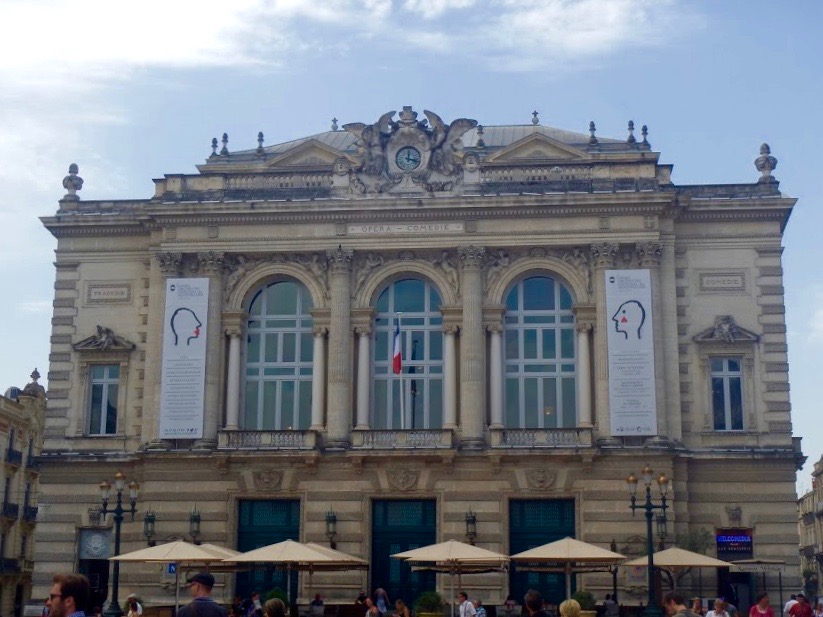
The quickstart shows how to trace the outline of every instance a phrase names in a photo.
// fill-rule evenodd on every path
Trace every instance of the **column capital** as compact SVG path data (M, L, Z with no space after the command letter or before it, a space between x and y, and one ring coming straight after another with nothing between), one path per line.
M503 328L502 324L498 323L494 324L490 324L486 326L486 328L487 332L491 333L495 333L499 334L503 332Z
M312 328L313 335L316 337L324 337L329 333L329 328L325 326L319 326L317 325Z
M372 333L372 329L370 325L359 325L354 327L354 332L359 336L367 336Z
M662 250L662 243L651 241L646 241L648 242L636 243L635 249L640 265L644 267L650 267L659 266L661 262Z
M459 326L454 324L444 324L442 328L443 332L446 334L456 335L459 331Z
M341 244L335 249L326 250L326 255L329 265L330 270L334 273L346 273L351 272L352 267L353 253L351 249L344 249Z
M225 333L227 337L234 338L239 338L243 333L243 329L238 326L232 326L224 328Z
M244 310L226 310L221 312L222 322L226 330L228 336L228 329L238 329L241 333L245 328L246 323L248 319L248 313Z
M206 251L204 252L198 252L197 257L200 268L206 275L212 277L219 276L223 273L223 268L226 262L226 256L224 252L216 251Z
M577 332L581 333L585 332L586 333L591 332L594 328L594 323L587 321L579 321L575 323L575 328Z
M595 243L591 245L591 252L593 265L598 268L607 268L614 267L614 259L619 249L619 244L612 242L604 242L600 243Z
M160 252L155 254L155 257L158 263L161 272L164 277L173 277L181 274L183 266L183 252Z
M462 246L457 248L458 258L463 269L481 269L484 261L486 252L484 247L471 245L467 246Z

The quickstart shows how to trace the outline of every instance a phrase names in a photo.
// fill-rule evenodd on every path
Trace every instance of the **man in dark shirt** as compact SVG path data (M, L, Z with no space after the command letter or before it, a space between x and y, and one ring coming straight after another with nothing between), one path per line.
M528 613L529 617L547 617L546 613L543 610L543 602L541 594L536 589L529 589L524 597L524 604Z
M181 608L177 613L177 617L228 617L226 609L217 603L211 596L211 592L215 582L213 575L207 572L200 572L188 579L188 584L193 600L187 605Z

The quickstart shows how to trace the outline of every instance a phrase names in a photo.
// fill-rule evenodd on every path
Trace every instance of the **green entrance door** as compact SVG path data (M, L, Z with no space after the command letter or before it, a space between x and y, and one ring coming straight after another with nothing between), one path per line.
M510 505L510 552L514 554L569 536L575 537L575 515L574 500L511 500ZM512 562L510 572L510 590L515 600L520 604L529 588L538 590L545 600L557 605L565 599L565 582L563 574L538 572L518 572L516 564Z
M241 500L238 507L239 515L237 550L244 552L289 539L299 541L300 504L298 500ZM290 585L287 579L287 572L281 569L262 568L236 574L237 594L244 598L250 597L252 591L258 591L264 597L272 588L278 588L284 592L288 591L290 600L294 601L297 596L297 573L292 573Z
M392 603L399 598L404 600L409 607L422 592L435 590L436 581L434 572L412 572L411 567L405 562L391 558L390 555L412 549L436 543L436 504L434 500L374 500L372 510L371 594L376 588L381 587L386 590Z

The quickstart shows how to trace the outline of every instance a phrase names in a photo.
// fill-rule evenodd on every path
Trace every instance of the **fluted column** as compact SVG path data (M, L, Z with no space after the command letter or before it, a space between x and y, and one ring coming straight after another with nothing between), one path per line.
M226 401L226 423L225 428L228 430L239 430L239 412L241 371L240 362L240 339L242 332L240 328L235 327L226 329L226 334L229 338L229 346L227 376Z
M223 358L221 313L222 303L222 277L225 255L221 252L209 251L197 253L197 257L202 271L209 279L209 291L208 295L209 319L207 335L207 349L205 382L203 437L194 443L195 448L214 448L217 444L217 434L221 412L220 404L222 359Z
M444 335L444 422L443 429L457 429L457 405L456 344L455 337L459 327L452 325L448 325L443 327Z
M350 447L351 412L350 408L352 371L351 366L351 322L350 307L352 250L339 247L326 253L330 272L331 312L329 335L328 396L328 412L326 442L326 448L343 449Z
M362 326L355 329L358 337L358 365L357 388L357 413L356 428L360 430L366 430L370 428L369 418L370 404L370 363L371 359L370 348L371 328Z
M462 431L461 446L467 449L483 448L484 443L485 397L484 374L485 370L484 359L485 343L482 319L482 268L485 251L483 247L468 246L457 248L462 272L463 323L461 329L461 405L460 422Z
M577 382L578 420L578 428L592 428L591 372L590 345L590 334L592 330L592 324L588 322L578 322L576 326L577 332L578 361Z
M495 325L488 328L491 337L490 346L490 351L491 355L490 362L490 394L491 428L496 429L503 428L503 380L504 372L502 348L502 325Z
M618 443L611 435L609 400L608 365L607 330L610 317L607 313L605 293L605 270L609 269L614 267L614 259L618 250L618 244L605 242L598 244L593 244L591 248L594 277L595 302L597 313L596 336L594 340L595 399L598 441L605 443Z
M313 332L312 396L311 419L311 429L318 431L324 429L324 412L326 375L325 352L325 340L328 332L328 328L321 326L314 326Z

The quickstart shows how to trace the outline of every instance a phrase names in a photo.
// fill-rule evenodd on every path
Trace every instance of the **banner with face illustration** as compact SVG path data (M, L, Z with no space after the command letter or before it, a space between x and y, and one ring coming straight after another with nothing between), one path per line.
M650 270L605 270L609 383L609 401L611 433L615 436L648 436L657 434L654 349Z
M201 438L203 434L206 355L209 279L205 278L167 279L164 322L159 437L163 439L192 439Z

